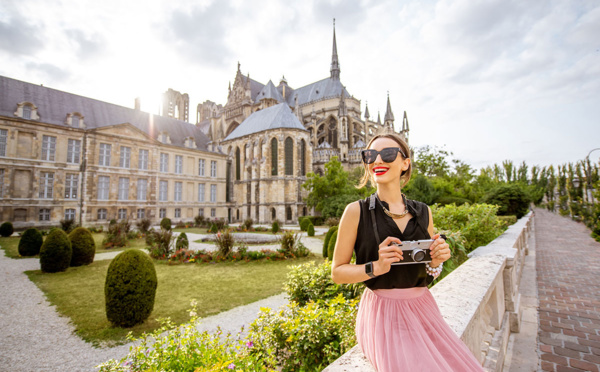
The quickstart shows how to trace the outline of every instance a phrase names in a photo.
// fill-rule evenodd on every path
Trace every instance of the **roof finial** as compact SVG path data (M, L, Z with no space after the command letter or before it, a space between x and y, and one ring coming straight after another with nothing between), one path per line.
M331 76L332 79L339 80L340 78L340 70L337 51L337 47L335 29L335 19L334 17L333 24L333 44L332 59L330 72Z
M393 125L394 117L391 107L389 96L389 91L388 89L387 96L387 103L386 112L384 117L384 121L386 122L390 122L390 125Z

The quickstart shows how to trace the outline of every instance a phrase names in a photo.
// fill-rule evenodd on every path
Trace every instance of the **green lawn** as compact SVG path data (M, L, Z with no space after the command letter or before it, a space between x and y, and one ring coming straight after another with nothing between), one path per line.
M10 258L23 258L19 255L18 250L18 244L20 240L20 237L0 237L0 247L5 251L5 255Z
M313 257L301 259L280 261L225 262L216 264L191 264L169 265L161 261L155 261L158 280L158 285L154 310L148 321L130 329L112 328L105 315L104 289L105 277L110 261L97 261L88 266L69 268L65 273L45 274L39 270L26 272L30 279L44 292L51 303L56 306L59 313L70 318L75 326L77 334L85 340L96 345L114 345L122 342L129 331L137 335L160 327L157 318L170 317L177 325L189 320L190 299L197 299L199 316L216 314L229 309L256 301L282 292L282 286L290 266L321 258Z

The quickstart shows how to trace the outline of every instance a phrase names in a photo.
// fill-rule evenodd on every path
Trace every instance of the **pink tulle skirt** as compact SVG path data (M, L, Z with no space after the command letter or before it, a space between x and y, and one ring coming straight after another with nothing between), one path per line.
M389 372L408 371L412 372L431 371L458 371L463 372L484 370L471 352L444 320L432 295L426 287L417 288L378 290L365 289L360 304L356 321L356 334L358 343L363 352L378 372Z

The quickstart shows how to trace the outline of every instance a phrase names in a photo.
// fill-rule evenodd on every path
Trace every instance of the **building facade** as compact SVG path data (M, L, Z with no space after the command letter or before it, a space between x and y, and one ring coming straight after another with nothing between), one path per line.
M173 118L163 117L0 76L0 220L13 222L16 227L56 225L62 219L72 219L85 225L104 223L111 219L135 221L144 218L156 221L164 216L177 220L190 220L197 215L213 218L227 218L230 206L226 203L227 167L227 156L209 145L209 140L196 126Z

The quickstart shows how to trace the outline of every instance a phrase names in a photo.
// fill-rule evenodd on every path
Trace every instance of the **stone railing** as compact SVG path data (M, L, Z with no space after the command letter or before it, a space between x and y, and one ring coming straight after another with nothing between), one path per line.
M478 248L469 254L468 260L432 288L431 291L444 318L482 364L486 371L502 371L510 333L520 331L521 315L519 285L525 257L528 253L528 240L533 227L533 215L530 213L508 228L506 232L486 246ZM355 371L376 372L357 346L355 346L324 370L328 372Z
M324 148L322 149L317 149L313 151L313 162L318 163L327 163L332 157L337 156L340 161L340 153L339 149L335 148Z

